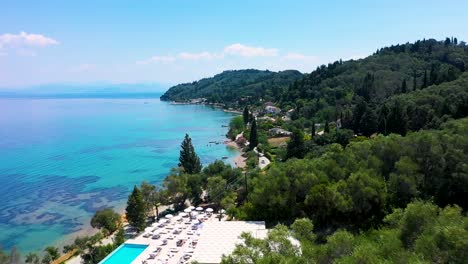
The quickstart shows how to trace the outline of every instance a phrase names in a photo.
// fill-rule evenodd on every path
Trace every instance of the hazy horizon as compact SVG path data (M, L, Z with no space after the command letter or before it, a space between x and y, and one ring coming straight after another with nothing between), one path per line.
M168 90L173 84L142 83L122 83L118 84L108 83L53 83L51 84L45 84L20 87L0 87L0 97L3 96L17 95L19 96L23 95L27 96L42 95L87 95L94 94L98 95L127 94L161 94Z

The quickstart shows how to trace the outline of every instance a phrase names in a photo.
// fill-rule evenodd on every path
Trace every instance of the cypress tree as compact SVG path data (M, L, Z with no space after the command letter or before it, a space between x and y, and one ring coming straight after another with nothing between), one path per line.
M383 105L380 110L379 121L379 127L378 125L379 132L384 133L382 134L387 135L387 119L389 114L389 110L386 104L383 104Z
M252 122L251 127L249 141L249 149L252 150L258 145L258 141L257 128L255 117Z
M431 85L436 84L437 78L437 73L436 71L434 63L433 65L432 63L429 77L429 85Z
M363 115L360 121L360 130L363 135L368 137L375 133L378 128L378 118L375 112L371 107L367 107L366 111Z
M445 47L449 46L451 43L450 37L449 39L448 36L444 42Z
M447 81L452 81L456 79L456 75L455 68L451 66L450 66L447 72Z
M361 95L365 100L367 103L370 99L371 94L374 90L374 77L371 73L367 73L364 79L362 86L359 88L358 88L357 93L360 97Z
M129 197L127 202L126 213L126 217L130 225L137 229L138 231L142 231L145 227L146 217L145 205L143 200L143 196L137 186L134 187L133 191Z
M304 135L302 131L298 129L294 129L292 132L291 139L288 143L287 146L287 152L286 154L287 158L294 158L292 157L299 158L303 158L305 154L304 139Z
M401 89L401 93L406 93L407 91L407 84L405 78L402 82Z
M243 120L245 125L247 125L249 121L250 117L249 110L247 106L246 106L243 111Z
M181 147L179 161L179 167L182 167L186 173L191 174L195 174L201 172L202 166L199 158L195 151L194 147L193 147L191 139L187 133L181 145Z
M424 73L423 83L422 84L421 89L426 88L428 85L427 74L427 70L425 70Z
M408 125L408 116L406 111L400 103L401 102L395 101L391 108L390 109L387 120L387 132L390 133L397 133L401 135L405 135L407 131Z
M330 132L330 128L329 127L328 121L325 121L324 132L325 133L329 133Z
M352 128L356 134L357 133L360 132L360 125L362 116L363 116L367 109L367 104L364 100L360 100L354 108L352 116Z
M413 91L417 90L417 80L416 71L413 71Z

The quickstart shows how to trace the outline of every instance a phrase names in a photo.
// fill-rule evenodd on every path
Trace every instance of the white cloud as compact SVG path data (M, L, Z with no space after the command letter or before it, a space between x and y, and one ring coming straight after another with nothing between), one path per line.
M25 32L21 32L18 34L12 34L8 33L0 35L0 47L18 47L29 46L42 47L59 44L59 42L54 39L45 36L40 34L30 34Z
M208 60L212 59L223 58L224 56L223 54L219 54L207 52L195 53L182 52L178 54L178 58L186 60L199 60L204 59Z
M250 58L257 57L273 57L278 55L278 50L274 48L253 47L237 43L225 47L222 52L217 53L215 52L208 52L206 51L198 53L182 52L178 53L177 56L171 56L167 55L159 56L154 56L150 58L145 60L137 61L136 64L145 65L155 63L161 63L166 64L174 62L177 60L206 60L221 59L225 58L225 55L232 55Z
M225 54L234 55L245 57L270 57L277 56L278 54L278 50L274 48L270 48L256 47L249 46L238 43L224 47L224 52Z
M154 63L165 63L165 64L174 62L176 59L175 57L169 56L154 56L150 58L145 60L137 61L136 64L144 65Z

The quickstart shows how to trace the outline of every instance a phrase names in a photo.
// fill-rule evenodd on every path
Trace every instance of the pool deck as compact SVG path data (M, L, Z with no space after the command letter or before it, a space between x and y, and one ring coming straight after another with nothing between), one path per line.
M140 264L144 263L153 264L176 264L189 263L194 260L192 257L198 243L198 239L203 231L203 223L209 221L220 221L215 215L203 214L203 222L201 224L197 224L197 230L192 230L194 220L190 220L189 217L184 217L179 220L172 220L171 222L162 224L154 223L150 229L154 229L143 233L133 239L127 240L126 243L148 245L148 246L131 264ZM159 234L161 237L157 239L142 236L149 233L152 234ZM177 246L176 243L181 239L185 241L181 246ZM167 240L167 245L162 245L163 240ZM159 253L154 252L158 248L162 248ZM150 258L150 254L154 254L154 258Z

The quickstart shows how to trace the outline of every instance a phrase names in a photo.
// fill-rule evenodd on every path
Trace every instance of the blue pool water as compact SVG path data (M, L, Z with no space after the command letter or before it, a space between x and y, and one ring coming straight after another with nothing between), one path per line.
M222 144L210 144L209 141L224 141L227 130L224 126L233 118L231 114L200 105L173 105L154 99L0 99L0 246L7 249L15 245L23 255L30 251L42 251L46 245L57 244L74 238L77 234L89 229L90 218L96 210L110 206L122 211L131 188L144 180L158 185L172 168L177 166L180 146L185 134L189 133L202 162L206 164L224 156L234 157L237 153Z
M146 245L128 244L124 244L118 248L110 255L100 262L100 264L129 264L149 246Z

